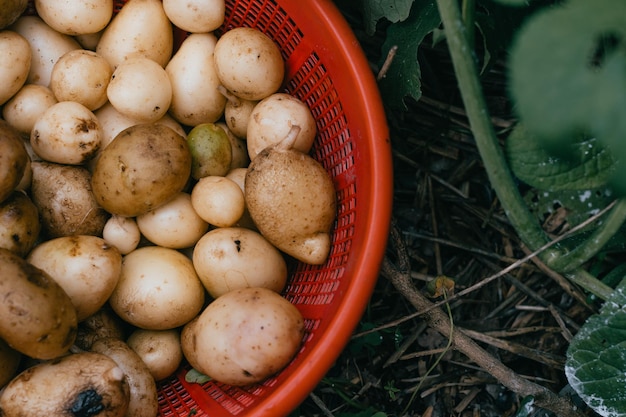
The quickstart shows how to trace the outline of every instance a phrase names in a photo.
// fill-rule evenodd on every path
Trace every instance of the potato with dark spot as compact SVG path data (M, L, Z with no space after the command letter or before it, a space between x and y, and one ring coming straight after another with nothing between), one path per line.
M97 202L110 213L128 217L139 216L164 204L176 196L186 185L191 173L192 157L186 139L169 127L161 124L148 123L135 125L121 131L101 153L93 169L92 182L93 191Z
M25 417L44 416L67 417L125 417L128 408L130 393L128 382L123 371L114 360L100 353L82 352L64 356L58 359L37 364L23 371L8 384L0 395L0 414L4 417Z
M24 174L28 164L29 156L23 140L17 130L15 129L5 121L0 118L0 202L4 201L18 186Z
M31 191L32 199L39 211L43 230L50 238L75 235L87 235L100 236L109 217L108 213L98 205L91 188L91 174L85 167L64 165L41 161L35 161L31 164L32 170L32 178Z
M68 295L49 275L8 250L0 247L0 269L2 276L0 283L0 336L14 349L35 359L50 359L58 357L68 352L76 337L77 325L76 311Z
M7 249L24 258L35 245L41 230L41 225L37 208L28 195L19 191L14 191L9 197L0 204L0 247Z

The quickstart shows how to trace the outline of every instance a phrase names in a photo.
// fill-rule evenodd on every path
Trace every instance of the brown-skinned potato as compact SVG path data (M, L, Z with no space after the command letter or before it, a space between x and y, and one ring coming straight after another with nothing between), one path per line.
M4 201L17 187L20 183L25 172L29 158L24 142L17 130L10 125L5 120L0 119L0 202Z
M130 392L128 409L126 415L129 417L153 417L157 415L158 411L158 395L155 381L149 369L138 354L130 348L126 342L116 338L103 338L94 342L90 351L103 354L114 360L123 371L129 384Z
M0 246L13 252L22 257L26 256L36 243L41 229L41 225L37 208L28 195L19 191L14 191L11 195L0 204Z
M129 402L130 390L124 373L114 360L102 354L90 352L82 352L67 355L55 360L40 363L21 372L8 384L0 395L0 414L4 417L18 417L47 416L64 417L87 416L110 417L125 417Z
M91 187L91 175L87 169L83 167L57 164L43 161L33 161L31 165L32 173L31 193L33 201L38 208L41 217L42 229L50 238L74 235L86 235L101 236L105 224L109 216L96 202Z
M28 356L38 359L50 359L58 357L66 353L76 339L77 319L76 311L68 295L48 274L32 265L7 249L0 248L0 269L2 276L0 283L0 336L13 348Z

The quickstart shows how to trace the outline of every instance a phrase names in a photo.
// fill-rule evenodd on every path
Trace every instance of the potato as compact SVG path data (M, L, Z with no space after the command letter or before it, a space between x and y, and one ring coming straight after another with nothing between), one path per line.
M158 0L131 0L126 2L104 30L97 45L96 52L108 60L113 69L130 57L142 56L153 60L164 68L170 59L173 51L173 34L172 25L164 12L162 2Z
M26 84L4 105L2 114L5 120L21 133L29 135L37 120L49 107L58 102L53 92L48 87L36 84Z
M160 381L174 374L182 362L183 358L182 349L180 343L180 329L158 330L152 330L136 329L131 334L126 341L129 347L135 351L147 366L152 376L156 381Z
M215 68L213 54L217 39L213 33L196 33L187 37L167 65L165 69L171 81L172 89L172 100L169 112L178 122L190 126L195 126L205 123L211 123L216 121L223 115L226 99L217 89L220 81Z
M310 110L306 104L297 98L285 93L275 93L259 102L253 109L248 122L246 139L248 154L252 160L262 149L279 142L288 135L293 126L298 126L300 129L293 145L293 149L306 153L310 151L317 132L315 120Z
M185 356L192 367L217 381L236 386L247 385L260 382L282 370L294 357L301 345L305 331L303 317L297 308L282 296L271 290L263 288L247 288L229 292L214 300L196 319L184 326L181 335L181 345Z
M136 222L141 233L151 242L159 246L177 249L180 249L192 247L207 231L209 227L208 223L199 216L194 209L191 202L191 197L188 193L180 192L173 199L161 206L137 217Z
M116 247L120 252L123 255L130 253L139 245L141 238L141 231L140 231L135 218L116 215L112 215L107 221L104 227L102 235L106 242Z
M11 28L11 29L23 36L29 42L32 54L30 69L26 83L49 86L52 69L54 65L62 55L72 50L81 48L79 43L71 36L59 33L46 24L42 19L36 16L21 16Z
M227 134L224 130L215 123L202 123L194 127L187 136L187 140L192 156L192 177L197 180L207 176L223 176L228 172L232 163L232 146Z
M164 10L170 21L179 28L187 32L196 33L204 33L211 32L217 29L222 25L225 15L225 0L164 0L163 3Z
M118 282L121 271L122 257L120 253L115 247L108 244L101 237L85 235L77 235L54 238L40 243L28 254L26 260L35 266L49 274L67 293L76 309L78 322L94 314L106 303Z
M225 132L231 144L231 162L229 168L229 172L236 168L245 168L249 165L250 161L247 149L247 145L245 140L233 134L226 123L222 122L216 122L215 125L222 128Z
M234 227L226 227L212 230L205 234L197 243L193 251L193 261L194 267L201 281L211 296L216 298L232 290L250 287L262 287L270 289L278 293L282 291L287 281L287 266L282 254L261 235L253 230Z
M107 304L94 314L90 316L86 319L78 323L78 329L75 344L79 349L86 350L90 350L93 345L97 340L105 338L116 338L121 340L125 339L130 330L127 330L130 326L117 316Z
M16 21L24 12L28 6L28 0L3 0L3 6L0 10L0 31L8 27Z
M124 341L114 338L104 338L95 341L91 348L91 352L96 352L107 356L114 360L124 373L130 389L128 408L125 415L135 417L155 417L158 413L158 395L155 381L151 374L149 369L136 352L133 351Z
M133 325L144 329L163 330L182 326L196 316L204 305L205 291L193 267L192 261L181 253L173 249L156 246L145 246L135 250L124 257L120 279L109 300L109 304L119 317Z
M78 102L70 101L62 101L52 105L36 120L30 135L30 143L34 152L45 161L73 165L79 165L87 163L98 151L101 145L102 137L102 129L96 116L86 107Z
M285 70L285 65L279 48L269 37L258 29L245 27L237 27L227 31L217 41L214 51L214 60L218 76L223 86L232 93L241 98L249 100L260 100L277 91L282 84Z
M228 178L220 176L207 176L200 179L193 187L191 194L191 203L195 211L203 220L212 225L218 227L227 227L235 225L243 214L245 209L245 204L244 195L238 185Z
M5 121L0 119L0 202L4 201L18 186L23 177L29 160L29 156L23 141L19 133Z
M240 188L244 194L244 203L245 201L245 179L247 172L247 168L234 168L225 177L235 182ZM251 217L248 210L246 202L244 209L244 212L240 218L234 226L243 227L257 231L258 230Z
M10 347L4 340L0 339L0 390L17 374L22 356L21 353Z
M330 252L330 234L336 215L336 194L333 181L322 165L310 156L292 148L293 144L297 137L297 128L294 128L288 136L279 144L266 148L255 157L248 168L245 181L245 199L250 215L261 234L280 250L303 262L310 264L321 264L325 262Z
M191 154L185 138L163 124L138 124L130 127L119 133L116 137L100 154L93 169L92 182L93 190L97 203L110 213L130 217L141 215L164 204L176 196L186 185L191 173Z
M52 28L61 33L69 35L89 34L98 32L104 29L112 18L113 14L113 0L34 0L34 4L38 15Z
M4 104L22 88L27 79L31 64L32 53L29 42L22 36L16 32L8 30L0 31L0 105Z
M12 348L35 359L52 359L64 354L68 351L76 336L77 324L76 311L68 295L49 275L8 250L0 247L0 268L2 275L0 282L0 297L3 301L0 305L0 335Z
M100 236L109 215L106 211L99 206L94 196L91 185L91 175L87 169L77 166L63 165L40 161L34 161L31 165L33 174L31 189L32 199L37 207L41 217L42 231L50 238L73 235L87 235Z
M58 101L73 101L81 104L91 111L98 109L108 101L107 88L113 72L108 62L102 57L92 51L82 49L78 49L69 52L60 57L53 67L51 74L50 87Z
M247 128L250 117L254 108L258 102L257 100L246 100L238 97L231 93L221 85L218 88L223 95L227 98L227 101L224 110L224 119L226 124L232 133L239 138L246 139L247 133Z
M137 57L125 61L119 64L113 73L106 89L106 93L109 101L119 112L144 123L155 122L164 116L169 109L172 99L172 89L170 79L165 70L156 62L147 58Z
M0 414L6 417L45 416L72 417L81 416L93 416L96 411L98 417L122 417L126 415L130 394L129 386L123 371L114 360L100 353L83 352L65 356L57 360L38 364L23 371L8 384L0 395Z
M21 257L25 257L31 249L35 246L41 230L41 224L37 208L28 195L19 191L14 191L11 195L0 204L0 247L7 249Z

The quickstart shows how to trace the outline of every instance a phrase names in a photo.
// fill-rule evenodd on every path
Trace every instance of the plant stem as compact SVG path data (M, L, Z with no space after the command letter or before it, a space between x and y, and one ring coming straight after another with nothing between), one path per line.
M527 246L535 249L548 243L549 239L527 208L513 179L498 141L489 116L473 55L473 49L468 42L466 30L458 5L458 0L437 0L438 8L443 24L455 72L465 108L473 134L491 184L495 191L508 217L516 231Z
M572 251L565 253L549 262L548 266L563 273L568 273L576 269L589 260L599 252L622 225L626 219L626 199L623 198L617 201L604 223L594 231L594 233L581 244Z
M467 43L470 45L474 45L474 39L475 11L475 6L476 0L462 0L462 17L464 22L467 39Z
M458 4L458 0L437 0L438 9L444 28L449 50L466 112L477 147L483 161L490 183L498 197L506 215L522 241L533 251L547 244L550 240L533 216L524 202L511 173L490 119L473 53L473 49L469 43L467 31ZM604 300L610 292L610 288L593 276L580 268L580 264L566 276ZM554 265L563 254L558 249L550 249L538 255L547 265ZM575 251L581 259L598 248L592 241L587 247ZM621 211L615 215L617 221L622 213ZM608 234L610 230L605 228L604 232ZM602 234L601 238L606 240L606 235ZM569 263L575 259L569 258ZM556 271L561 272L557 267Z

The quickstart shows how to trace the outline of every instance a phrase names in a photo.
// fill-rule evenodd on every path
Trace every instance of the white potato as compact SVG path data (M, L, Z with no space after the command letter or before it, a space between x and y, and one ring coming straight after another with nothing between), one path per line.
M53 29L49 26L39 17L26 15L19 18L12 27L13 30L21 35L29 42L32 54L29 74L26 82L30 84L38 84L48 87L53 66L61 56L70 51L76 49L81 49L80 45L73 37L59 32Z
M34 0L34 4L38 15L43 20L51 27L58 32L69 35L74 35L95 33L105 28L110 21L113 15L113 0Z
M185 356L192 367L217 381L237 386L253 384L261 381L275 374L287 366L300 348L305 331L303 317L299 310L285 298L273 291L263 288L247 288L228 292L210 303L198 317L183 327L181 334L181 345Z
M206 233L209 227L208 223L199 216L194 209L191 203L191 196L185 192L179 192L173 199L161 206L144 214L137 216L136 221L140 231L148 240L157 245L177 249L181 249L191 247Z
M26 84L8 101L5 104L3 108L3 118L20 132L30 134L31 131L36 121L49 107L58 102L53 92L46 86L35 84Z
M126 255L136 249L141 239L141 233L137 224L135 218L116 215L112 215L107 221L104 226L102 234L103 239L109 244L116 247L122 255Z
M194 318L201 310L204 304L205 290L195 271L191 260L177 250L155 246L143 246L124 256L120 279L109 300L109 304L118 316L127 322L137 327L155 330L163 330L175 328L185 324Z
M246 27L237 27L227 31L219 38L214 51L214 57L217 73L223 86L232 93L241 98L249 100L260 100L277 91L282 84L284 76L285 66L280 50L270 37L257 29Z
M68 52L60 57L53 67L51 75L50 87L58 101L74 101L83 105L92 111L107 103L107 87L113 72L107 60L92 51L81 49Z
M234 168L229 171L225 177L235 182L240 188L244 194L244 201L245 199L245 179L248 168ZM244 211L241 217L234 226L243 227L258 231L253 221L247 208L247 204L245 204Z
M169 109L172 99L172 88L169 77L164 68L154 61L147 58L138 57L119 64L115 70L107 87L107 96L111 104L121 113L145 123L154 122L163 117Z
M260 101L254 108L248 122L246 140L249 155L252 160L262 149L279 142L287 136L293 126L300 126L299 130L292 148L307 154L312 147L317 131L315 120L308 106L296 97L285 93L275 93Z
M69 101L63 101L55 104L48 108L35 123L30 136L30 143L35 153L44 160L55 163L77 165L84 164L92 158L101 146L102 132L98 119L92 112L80 103Z
M22 88L26 81L30 70L32 53L29 42L21 35L16 32L8 30L0 31L0 105L4 104Z
M34 247L27 257L27 261L49 274L67 293L76 309L78 321L82 321L98 311L106 302L116 286L120 276L122 263L122 257L119 251L100 237L85 235L76 235L55 238L41 243Z
M182 349L180 343L180 329L158 330L135 329L130 335L126 342L131 349L136 352L148 368L153 378L157 381L163 380L176 372L183 359Z
M96 52L108 60L114 70L121 63L131 57L142 56L153 60L164 67L171 57L173 50L173 28L163 9L162 0L128 0L104 30L97 45Z
M163 0L164 11L173 24L187 32L196 33L202 33L211 32L220 27L224 21L225 13L225 0Z
M245 208L244 194L236 183L226 177L216 176L207 176L201 178L194 186L191 192L191 204L200 217L210 224L217 227L226 227L233 226L241 217Z
M287 279L287 266L282 254L261 235L257 232L249 229L236 227L215 228L204 235L197 243L193 252L193 263L200 279L210 295L216 298L232 290L251 287L264 287L279 293L283 290Z
M217 39L215 35L208 33L192 34L186 38L165 68L172 84L172 99L170 113L180 123L190 126L196 126L203 123L215 122L223 115L226 99L217 89L220 81L217 75L214 64L213 53Z

